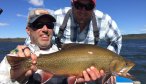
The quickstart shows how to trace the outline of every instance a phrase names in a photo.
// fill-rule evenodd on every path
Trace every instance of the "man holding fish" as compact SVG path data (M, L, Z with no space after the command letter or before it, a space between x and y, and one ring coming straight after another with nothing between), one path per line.
M74 82L79 83L88 82L92 80L100 79L104 74L104 71L102 70L98 70L92 66L88 68L81 73L83 76L84 77L77 78L74 76L67 77L63 76L56 76L51 73L36 68L38 67L34 66L38 63L36 61L37 57L35 56L39 56L41 54L45 54L52 53L58 51L58 48L53 44L52 43L53 30L54 26L54 22L56 22L55 18L49 14L49 12L43 9L36 9L31 11L30 10L28 17L28 22L27 24L26 31L30 38L26 43L27 44L23 46L21 45L19 46L9 54L7 55L9 56L27 57L32 58L32 65L30 68L30 70L24 70L28 72L22 74L21 69L20 71L18 67L14 68L12 68L7 60L7 56L2 61L0 65L0 83L10 83L14 84L23 83L29 83L27 84L34 83L39 83L58 84L65 84L65 83L69 84L73 84ZM15 69L18 70L14 72L11 70ZM17 62L14 58L13 63ZM23 63L22 64L23 66ZM21 65L20 66L21 68Z
M106 45L107 49L108 49L118 54L120 53L122 42L122 37L116 23L109 15L102 12L98 10L95 10L96 4L96 0L71 0L71 8L67 8L60 10L55 11L55 14L54 14L57 19L55 20L57 20L56 24L60 26L55 26L55 32L57 37L56 40L55 40L58 47L61 47L61 44L72 43L87 44L100 45L103 43L101 42L108 44ZM112 79L111 77L111 81L115 80L114 76ZM64 20L61 19L65 18L64 19Z

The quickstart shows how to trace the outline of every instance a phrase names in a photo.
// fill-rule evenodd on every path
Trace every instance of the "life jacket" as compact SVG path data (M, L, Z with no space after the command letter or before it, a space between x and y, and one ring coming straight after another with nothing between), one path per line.
M61 41L60 41L62 36L63 36L65 28L66 28L67 24L68 21L72 11L72 9L68 10L67 14L65 16L62 24L59 29L59 31L56 38L55 39L56 45L57 43L58 48L61 48L62 44ZM99 41L99 31L97 25L95 14L93 11L92 17L91 21L92 20L93 31L94 35L94 45L97 45Z

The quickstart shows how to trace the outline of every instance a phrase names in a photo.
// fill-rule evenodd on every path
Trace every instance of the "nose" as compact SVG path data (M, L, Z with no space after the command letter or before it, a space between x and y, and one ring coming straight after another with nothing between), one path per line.
M86 11L85 7L82 7L81 9L82 11Z
M48 31L48 29L46 25L44 25L42 29L44 31Z
M80 10L80 13L85 13L86 11L85 7L81 7L83 8L80 8L79 12Z

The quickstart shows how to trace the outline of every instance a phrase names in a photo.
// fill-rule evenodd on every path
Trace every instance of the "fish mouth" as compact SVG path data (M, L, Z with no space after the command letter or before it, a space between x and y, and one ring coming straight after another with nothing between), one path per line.
M128 78L132 80L136 80L136 78L132 75L129 73L127 72L135 66L136 65L132 63L131 65L124 67L126 68L121 69L119 73L117 73L117 75Z

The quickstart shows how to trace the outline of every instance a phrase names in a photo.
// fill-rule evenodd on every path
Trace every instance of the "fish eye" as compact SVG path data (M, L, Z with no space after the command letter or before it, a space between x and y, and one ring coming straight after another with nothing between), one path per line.
M128 65L127 61L125 65L128 66Z

